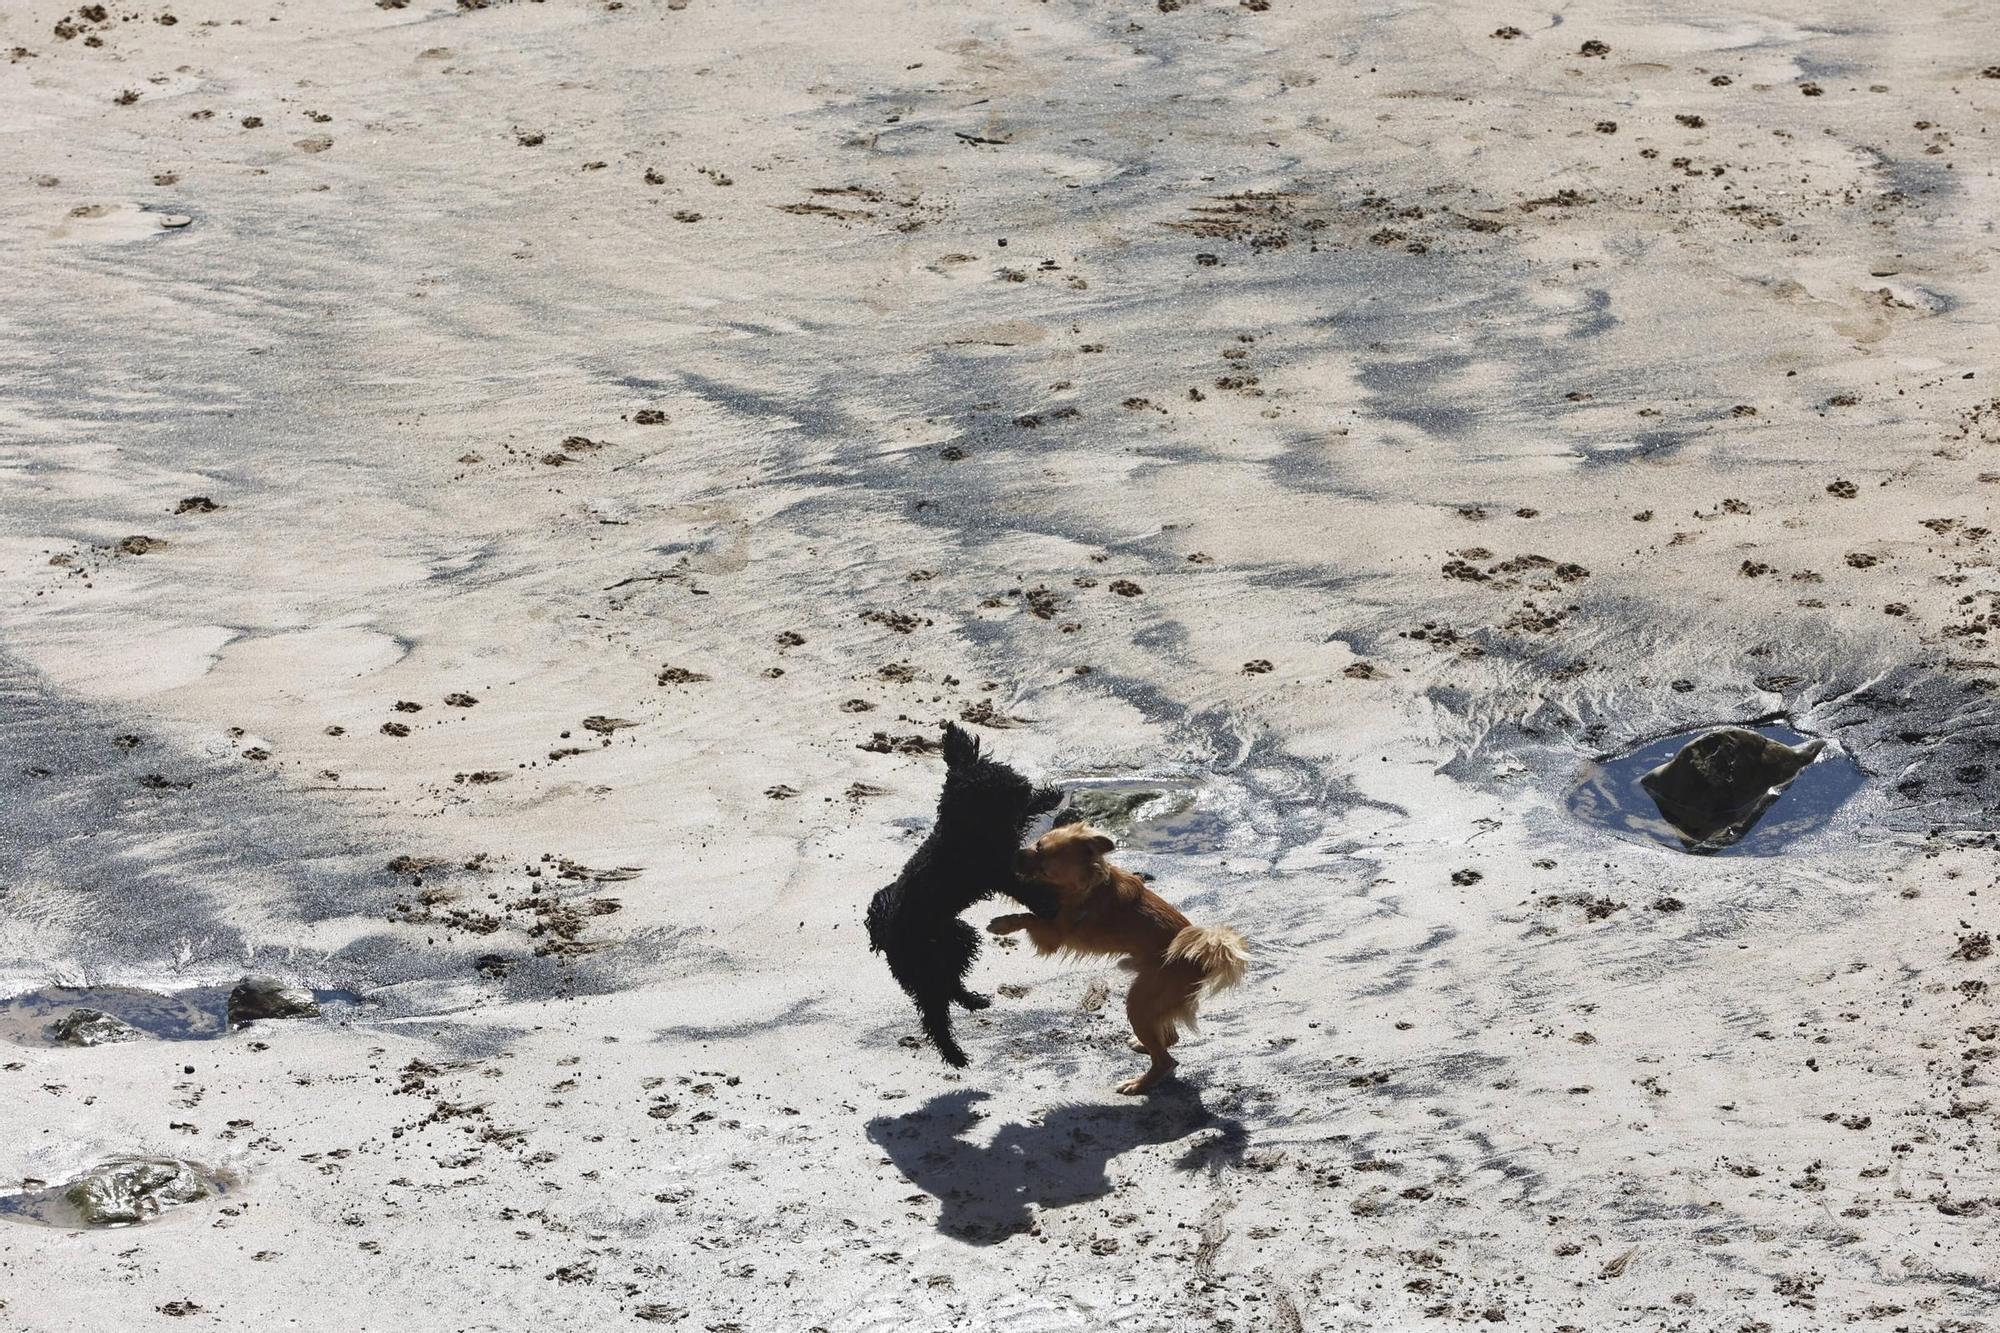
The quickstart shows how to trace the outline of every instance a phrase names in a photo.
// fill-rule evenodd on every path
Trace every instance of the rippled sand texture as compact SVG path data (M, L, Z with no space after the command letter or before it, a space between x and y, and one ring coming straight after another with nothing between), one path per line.
M0 19L0 663L0 971L8 987L225 987L247 968L365 994L364 1008L205 1041L0 1050L0 1181L58 1182L124 1154L196 1160L242 1185L116 1235L0 1222L0 1322L37 1331L149 1326L162 1312L217 1327L512 1329L648 1321L694 1329L1371 1329L1503 1319L1516 1328L1967 1328L1999 1326L1993 929L2000 415L1992 378L2000 16L1981 4L1442 4L1005 2L185 0L79 10L15 0ZM1250 983L1211 1006L1176 1089L1139 1104L1108 1092L1132 1071L1114 970L989 951L962 1079L926 1051L858 919L926 825L941 769L902 741L959 716L1040 777L1168 794L1133 806L1128 863L1199 920L1237 923L1258 949ZM1574 818L1568 799L1596 762L1668 733L1774 717L1833 743L1869 781L1778 855L1698 857Z

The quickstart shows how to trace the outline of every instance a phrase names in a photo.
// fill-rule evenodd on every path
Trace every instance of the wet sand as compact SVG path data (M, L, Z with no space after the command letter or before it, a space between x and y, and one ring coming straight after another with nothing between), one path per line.
M2000 402L1991 383L2000 19L1974 5L1315 6L1298 0L1027 4L170 0L145 10L21 1L0 13L0 216L12 241L0 282L0 989L226 987L250 970L363 997L318 1020L267 1022L211 1040L0 1046L0 1188L41 1189L114 1157L186 1158L238 1183L136 1228L79 1232L0 1218L0 1320L33 1331L186 1323L349 1330L650 1323L694 1329L1376 1329L1462 1322L1555 1328L1971 1329L1997 1323L1994 966ZM1117 971L988 950L962 1076L927 1051L859 919L926 827L942 767L914 741L952 718L1043 779L1166 796L1129 807L1122 860L1198 920L1236 924L1256 948L1250 981L1211 1005L1169 1092L1132 1102ZM1837 806L1735 856L1698 856L1576 816L1578 783L1659 738L1729 722L1824 738L1866 779Z

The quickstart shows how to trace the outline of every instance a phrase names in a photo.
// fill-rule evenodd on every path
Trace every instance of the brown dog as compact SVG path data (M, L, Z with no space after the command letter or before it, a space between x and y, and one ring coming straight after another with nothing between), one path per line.
M1025 930L1040 954L1125 955L1120 965L1137 974L1125 1002L1137 1047L1152 1059L1147 1072L1116 1087L1119 1094L1144 1094L1172 1073L1176 1063L1170 1052L1182 1028L1192 1029L1199 1000L1240 981L1249 963L1246 941L1233 927L1197 927L1132 874L1110 864L1104 857L1116 844L1084 823L1059 827L1035 842L1019 859L1022 875L1058 889L1061 907L1053 922L1023 913L995 917L986 928L997 936Z

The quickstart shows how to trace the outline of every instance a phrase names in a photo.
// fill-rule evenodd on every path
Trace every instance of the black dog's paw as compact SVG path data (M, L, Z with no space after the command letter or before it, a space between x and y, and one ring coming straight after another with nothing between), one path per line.
M968 1058L956 1040L952 1031L950 1010L947 1002L926 1000L922 1007L922 1027L943 1059L952 1067L963 1068L969 1064Z
M958 1004L965 1009L972 1011L979 1011L989 1008L993 1002L990 997L980 993L963 990L955 997Z

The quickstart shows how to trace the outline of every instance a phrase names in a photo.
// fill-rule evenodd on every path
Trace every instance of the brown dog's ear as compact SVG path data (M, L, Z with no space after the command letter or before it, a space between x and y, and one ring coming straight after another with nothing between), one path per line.
M1115 842L1109 837L1102 834L1095 834L1088 840L1087 844L1094 854L1101 858L1116 848Z

